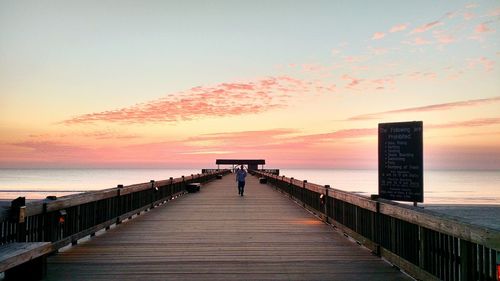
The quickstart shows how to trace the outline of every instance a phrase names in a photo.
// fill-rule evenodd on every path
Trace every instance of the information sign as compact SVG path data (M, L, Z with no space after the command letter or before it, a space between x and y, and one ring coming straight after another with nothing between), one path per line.
M423 202L423 124L420 120L413 122L381 123L378 127L379 195L380 198L399 201Z

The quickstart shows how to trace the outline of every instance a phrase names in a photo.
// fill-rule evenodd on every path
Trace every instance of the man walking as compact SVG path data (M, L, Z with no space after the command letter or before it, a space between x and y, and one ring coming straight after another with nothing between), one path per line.
M246 170L245 172L244 167L245 166L241 165L241 168L236 170L236 180L238 184L238 191L240 196L243 196L245 183L245 179L247 175Z

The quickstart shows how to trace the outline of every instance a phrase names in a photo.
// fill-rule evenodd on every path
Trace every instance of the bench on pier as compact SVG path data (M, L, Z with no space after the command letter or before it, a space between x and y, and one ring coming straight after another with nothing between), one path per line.
M216 174L216 179L222 179L223 176L219 174L217 176Z
M186 189L188 193L192 193L200 191L201 184L199 183L190 183L186 185Z
M267 182L267 178L263 177L260 177L259 179L259 183L262 184L266 184Z
M11 243L0 246L0 272L5 272L5 280L40 280L44 278L46 273L46 258L48 254L52 252L52 243L48 242L31 242L27 243Z

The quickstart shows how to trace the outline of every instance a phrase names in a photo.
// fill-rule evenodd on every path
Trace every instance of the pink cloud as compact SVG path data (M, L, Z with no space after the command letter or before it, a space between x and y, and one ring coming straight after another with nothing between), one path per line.
M110 130L106 130L102 131L84 132L75 135L79 135L95 139L103 139L101 140L107 139L116 140L121 139L119 140L130 139L134 139L139 138L139 135L135 134L125 134Z
M475 27L475 33L483 33L490 32L493 30L489 28L485 23L482 23L480 24Z
M375 89L380 90L386 89L389 86L394 86L395 82L394 78L383 78L381 79L374 79L370 81L375 87Z
M389 32L393 33L395 32L399 32L407 29L408 25L409 24L400 24L396 25L391 28Z
M355 63L362 62L364 58L360 56L347 56L343 58L346 63Z
M409 78L413 80L432 80L437 78L437 74L433 72L413 72L408 75Z
M496 8L492 10L488 13L488 16L495 17L500 16L500 8Z
M474 14L469 12L465 12L463 15L463 18L468 21L476 17L475 16Z
M409 44L414 45L427 45L432 44L432 42L421 37L415 37L411 43Z
M330 141L344 139L350 139L368 137L375 137L377 134L377 128L357 128L355 129L347 129L335 131L327 133L307 135L298 138L309 141L318 142Z
M492 71L494 67L495 62L485 57L481 57L477 59L473 59L469 60L469 67L474 67L477 65L482 65L486 71Z
M438 19L438 21L434 21L420 26L416 28L411 31L411 34L416 33L422 33L427 31L437 26L442 25L442 21L441 23Z
M256 131L227 132L201 135L179 140L121 146L117 145L102 147L90 147L59 142L43 142L23 141L6 146L0 144L0 166L7 167L19 166L66 167L197 167L201 165L211 165L216 157L221 154L228 158L236 157L247 158L263 158L276 167L328 167L361 168L376 167L376 145L377 129L375 125L371 128L357 128L345 129L313 134L307 134L295 129L282 128ZM425 124L425 129L437 129L476 126L485 126L500 124L500 118L486 118L441 124ZM428 142L426 150L433 150L432 144ZM371 140L368 144L367 139Z
M352 89L354 88L364 81L364 80L359 78L353 77L347 74L344 74L341 78L344 80L349 81L347 88L351 88Z
M468 120L464 121L447 123L430 125L425 127L432 128L437 128L441 129L446 128L463 128L487 126L494 125L499 125L500 123L500 118L480 118L476 119Z
M276 129L255 131L247 131L229 132L221 133L205 134L193 137L188 138L187 141L216 141L221 144L229 143L228 144L246 143L246 142L255 144L256 143L265 143L271 141L278 140L285 137L295 134L299 133L299 131L295 129L289 129L280 128Z
M148 122L176 122L186 120L191 120L206 117L219 117L259 113L269 111L274 109L286 107L292 94L298 94L316 93L318 89L313 83L287 76L265 78L256 81L241 83L224 83L211 87L195 87L183 92L172 94L156 100L120 109L81 115L62 122L66 125L99 122L143 123Z
M458 108L466 107L470 107L488 104L496 103L500 102L500 96L496 97L482 99L470 100L456 102L436 104L418 107L408 108L401 109L368 114L358 115L347 119L352 121L357 120L365 120L376 119L380 118L385 115L405 113L414 113L436 111L443 111L450 110Z
M333 68L331 67L324 66L320 64L302 64L301 66L303 71L308 72L326 72L331 70Z
M456 41L456 40L452 35L443 33L436 33L435 35L435 39L436 37L438 43L443 44L443 45L450 44Z
M386 34L383 32L375 32L372 37L372 40L378 40L384 38Z

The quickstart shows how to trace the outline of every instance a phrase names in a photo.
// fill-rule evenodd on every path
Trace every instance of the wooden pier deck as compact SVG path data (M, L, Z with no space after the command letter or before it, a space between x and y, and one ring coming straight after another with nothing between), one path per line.
M48 258L48 271L46 280L410 280L410 278L357 244L351 241L269 186L260 185L255 177L249 176L244 197L238 196L233 176L229 175L204 185L200 192L183 196L119 226Z

